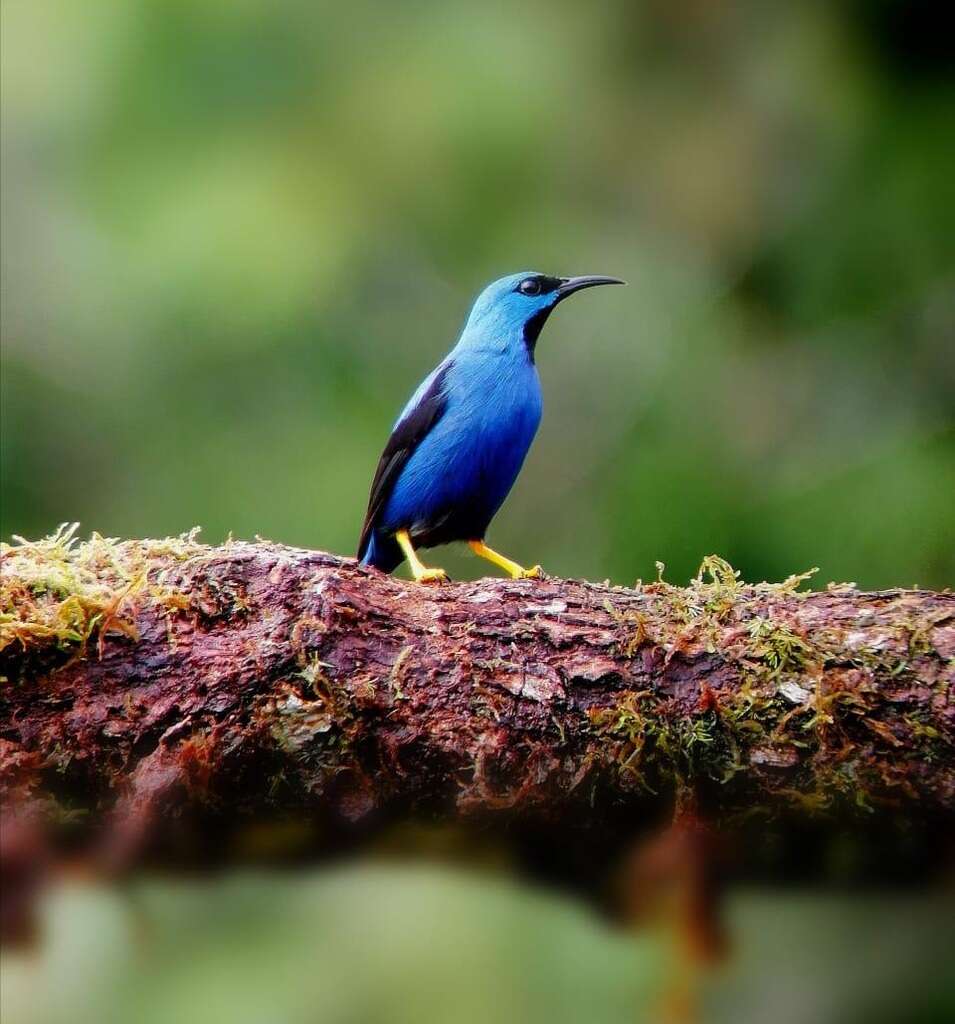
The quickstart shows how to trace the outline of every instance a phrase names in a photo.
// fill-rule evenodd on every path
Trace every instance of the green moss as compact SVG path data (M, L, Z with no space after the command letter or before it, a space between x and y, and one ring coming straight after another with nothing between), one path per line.
M17 537L14 544L0 546L4 569L0 579L0 651L15 645L26 651L36 647L66 651L85 648L92 636L105 626L134 635L133 626L121 617L122 604L138 587L137 578L105 583L97 572L94 560L100 560L107 542L98 537L83 548L76 539L77 524L63 524L53 535L34 543Z
M0 575L0 652L19 649L28 663L46 655L84 656L91 641L111 633L123 635L132 640L139 638L131 615L137 600L147 597L170 608L182 606L182 597L148 575L156 563L171 558L184 559L209 550L195 540L196 530L177 538L154 541L121 542L95 533L84 543L77 539L78 524L62 524L53 535L34 542L16 536L12 544L0 544L3 571Z
M609 707L591 709L588 714L600 755L614 762L621 782L655 793L660 786L675 787L686 778L703 775L722 781L738 767L738 751L734 744L723 742L718 716L712 711L692 716L677 716L666 706L666 702L649 691L630 692L623 695L617 703Z
M683 588L663 580L664 563L657 563L658 579L648 584L638 581L636 589L644 600L640 609L619 609L608 599L604 605L617 624L627 631L618 646L620 653L631 658L646 643L655 643L676 652L695 645L715 654L727 623L749 619L773 597L791 597L816 573L816 569L791 576L781 583L743 584L739 572L718 555L706 555L695 577ZM785 626L763 626L763 634L752 639L764 641L760 650L754 650L755 656L772 655L774 648L779 659L790 660L798 656L801 638L784 635ZM791 650L783 650L788 642Z
M658 735L665 726L651 694L647 691L626 693L616 705L605 708L593 708L588 713L592 729L598 738L602 754L607 753L616 764L620 775L623 779L649 791L653 791L645 769Z
M748 657L763 662L769 670L771 677L776 678L787 672L800 673L811 663L821 661L825 659L806 638L797 634L787 626L758 616L753 618L748 627L749 643L747 653Z

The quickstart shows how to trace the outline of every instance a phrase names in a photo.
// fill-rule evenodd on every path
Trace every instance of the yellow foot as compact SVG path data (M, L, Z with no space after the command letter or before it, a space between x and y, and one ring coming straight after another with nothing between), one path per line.
M439 583L448 581L448 577L444 569L427 567L423 564L415 551L411 541L410 535L407 530L400 530L395 533L395 538L402 550L408 562L415 581L419 583Z
M526 568L490 548L481 540L470 540L469 545L474 553L500 567L514 579L541 578L542 570L540 566L536 565L530 568Z
M423 584L448 582L448 575L442 568L433 568L421 566L419 570L414 572L414 578L417 583Z

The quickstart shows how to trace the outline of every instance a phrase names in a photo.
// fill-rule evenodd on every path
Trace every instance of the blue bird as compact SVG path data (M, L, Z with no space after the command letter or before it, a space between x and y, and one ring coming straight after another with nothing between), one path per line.
M538 427L542 410L541 390L535 362L535 346L544 323L557 304L576 292L592 286L625 283L616 278L603 276L553 277L531 271L507 276L489 285L476 299L456 346L420 385L400 415L376 468L357 555L362 563L390 573L406 558L416 582L435 582L448 578L442 569L424 566L415 549L466 540L475 553L517 578L538 577L541 567L525 568L484 544L486 530L515 482Z

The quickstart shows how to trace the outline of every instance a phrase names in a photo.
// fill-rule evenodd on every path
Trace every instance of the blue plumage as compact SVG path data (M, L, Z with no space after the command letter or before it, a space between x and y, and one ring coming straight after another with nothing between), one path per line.
M478 543L515 482L541 420L542 398L534 357L536 340L550 311L566 296L588 286L622 282L606 277L558 278L526 271L494 282L477 298L457 345L417 389L396 422L375 474L358 554L363 563L391 572L408 555L417 578L423 578L423 568L409 547L428 547L457 540L470 540L476 551L517 575L521 567Z

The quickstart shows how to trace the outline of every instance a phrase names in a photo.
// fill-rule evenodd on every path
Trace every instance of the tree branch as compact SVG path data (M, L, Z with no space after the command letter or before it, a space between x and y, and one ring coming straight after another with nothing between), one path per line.
M798 593L801 577L776 585L743 586L726 563L711 557L688 588L657 582L630 589L555 579L417 586L329 555L261 542L205 547L190 536L178 540L75 543L67 530L50 539L4 548L0 724L0 778L7 811L77 843L108 837L126 860L187 856L201 862L233 854L247 824L284 820L307 830L307 852L328 849L398 818L468 821L548 838L547 859L566 854L584 872L611 848L683 808L714 829L804 832L950 836L955 815L955 595L910 590L863 593L848 585L817 593Z

